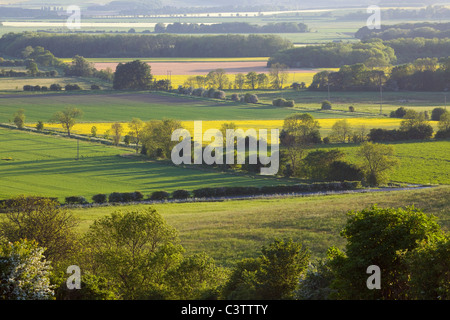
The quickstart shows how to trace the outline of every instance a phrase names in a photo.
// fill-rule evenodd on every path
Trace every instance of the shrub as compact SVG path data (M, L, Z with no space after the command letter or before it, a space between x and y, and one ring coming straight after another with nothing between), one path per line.
M432 110L431 119L431 120L436 121L440 121L441 116L446 112L446 109L442 108L435 108Z
M81 87L77 84L68 84L65 86L65 90L68 91L72 91L81 90Z
M61 85L57 84L52 84L50 87L50 91L61 91L62 89Z
M110 203L118 203L123 202L122 198L122 194L117 192L114 192L109 195L108 199Z
M170 194L164 191L154 191L149 198L151 200L164 200L169 199L170 195Z
M38 123L36 125L36 130L41 131L44 129L44 123L42 121L38 121Z
M138 202L143 200L144 199L144 195L140 191L136 191L132 193L133 201L134 201Z
M211 98L215 98L214 97L216 90L217 89L211 88L206 92L207 96L207 97Z
M226 93L224 91L218 90L219 91L215 91L213 96L215 99L219 99L224 100L226 99Z
M259 99L258 98L255 94L246 93L244 97L244 101L247 103L254 103L252 104L258 103Z
M193 196L196 198L206 198L215 197L217 194L217 188L201 188L193 191Z
M96 85L97 84L92 84L91 86L91 90L100 90L100 86Z
M360 181L364 178L364 174L362 170L355 165L342 161L333 161L330 166L330 170L329 174L327 178L333 181Z
M190 192L186 190L177 190L172 193L172 198L175 199L186 199L190 197Z
M206 90L203 88L196 88L198 89L194 89L192 92L192 95L200 97L202 97L204 93Z
M402 118L406 115L407 111L404 107L401 107L396 110L391 112L390 115L391 118Z
M72 196L70 197L66 197L65 199L65 203L68 204L86 204L88 203L84 196Z
M332 108L332 106L330 102L326 100L322 102L321 109L324 110L331 110Z
M450 137L450 129L446 130L440 130L436 133L435 138L436 139L449 139Z
M99 204L106 203L107 201L107 195L105 194L97 194L92 197L92 201L95 203Z
M273 106L282 107L285 105L286 101L286 100L282 98L279 98L272 101Z
M239 102L241 98L238 94L235 93L231 95L231 100L237 102Z
M287 100L285 104L285 107L289 107L291 108L295 107L295 101L293 100Z

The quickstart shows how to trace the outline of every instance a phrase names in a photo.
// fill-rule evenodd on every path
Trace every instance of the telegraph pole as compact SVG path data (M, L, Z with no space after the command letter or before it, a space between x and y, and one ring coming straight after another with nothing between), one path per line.
M380 115L382 115L383 100L383 96L382 81L382 76L380 71L379 77L380 81L379 80L380 86Z

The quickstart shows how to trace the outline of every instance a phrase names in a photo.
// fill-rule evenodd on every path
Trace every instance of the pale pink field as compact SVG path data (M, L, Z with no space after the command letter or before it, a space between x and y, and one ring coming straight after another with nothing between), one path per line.
M211 71L219 68L224 69L227 73L232 74L242 73L245 74L249 72L264 73L268 73L269 70L265 61L250 61L246 62L153 62L149 63L153 75L167 75L169 71L173 75L205 75ZM95 64L95 67L99 70L103 70L107 68L111 68L114 71L118 63L107 63L100 62ZM317 70L311 69L289 69L290 73L294 72L309 73L317 73Z

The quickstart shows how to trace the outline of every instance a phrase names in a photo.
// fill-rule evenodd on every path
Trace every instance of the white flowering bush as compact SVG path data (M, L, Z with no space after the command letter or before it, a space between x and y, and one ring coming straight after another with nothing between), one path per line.
M54 295L53 289L50 283L50 271L51 267L49 262L45 260L43 253L45 249L37 246L36 242L32 241L22 240L14 243L6 242L0 244L0 300L44 300L53 299Z

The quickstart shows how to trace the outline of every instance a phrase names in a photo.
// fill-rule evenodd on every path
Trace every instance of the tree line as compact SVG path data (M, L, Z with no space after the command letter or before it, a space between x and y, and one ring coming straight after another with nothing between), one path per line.
M301 33L309 32L308 26L303 23L289 22L280 22L261 25L252 24L245 22L232 22L212 24L184 23L174 22L176 23L168 24L160 23L156 24L154 32L157 33L172 33L177 34L184 33L188 34L197 33L230 33L234 34L245 33Z
M268 66L275 63L283 64L293 68L315 68L338 67L345 65L360 63L365 63L372 59L374 63L386 65L387 64L392 64L396 62L396 52L380 40L372 40L358 43L328 43L319 46L315 45L302 47L292 48L281 50L270 58L268 62Z
M150 35L135 34L117 35L108 35L104 34L98 35L72 34L53 35L44 33L25 32L4 34L0 40L0 52L12 56L19 56L26 46L43 47L59 57L73 57L77 55L88 58L93 57L141 57L145 56L160 57L263 57L270 56L283 49L291 48L294 44L276 35L230 35L182 36L166 34Z
M345 245L343 250L331 245L325 259L312 260L310 248L291 239L271 239L251 258L244 258L228 268L219 265L207 253L188 254L181 244L177 230L168 224L154 208L116 210L94 221L83 234L76 231L79 221L67 208L61 208L55 199L21 196L4 202L0 208L5 216L0 225L0 299L5 300L247 300L326 300L330 299L401 300L410 299L445 300L450 298L447 263L450 242L447 234L433 217L414 207L398 208L381 208L375 205L359 211L348 212L348 219L341 232ZM72 289L68 273L73 271L73 265L78 269L79 281L77 290ZM375 264L381 274L371 282L367 269ZM368 285L374 281L379 290L370 290Z
M411 63L418 59L435 58L439 59L447 57L450 50L450 38L440 38L427 39L419 36L415 38L402 38L384 41L376 38L366 40L356 43L337 43L331 42L324 45L313 45L302 47L281 50L272 56L269 60L268 65L275 63L285 64L290 67L321 68L338 68L344 65L349 65L362 63L368 66L386 66L400 64Z
M309 88L311 90L325 91L329 89L336 91L373 91L380 90L381 86L384 90L395 91L403 90L408 91L444 91L450 89L450 58L446 57L439 60L436 58L430 58L418 59L411 63L403 64L392 67L369 67L362 63L351 65L344 65L337 71L322 71L314 75L313 80Z
M384 25L379 29L370 29L366 26L361 28L355 33L355 37L362 40L366 40L376 38L384 40L389 40L403 38L423 38L428 39L439 38L441 39L446 38L450 38L450 23L443 23L422 22L418 23L406 23L391 25ZM447 9L447 10L450 15L450 10Z

